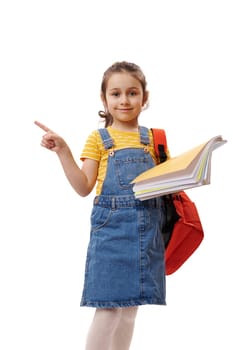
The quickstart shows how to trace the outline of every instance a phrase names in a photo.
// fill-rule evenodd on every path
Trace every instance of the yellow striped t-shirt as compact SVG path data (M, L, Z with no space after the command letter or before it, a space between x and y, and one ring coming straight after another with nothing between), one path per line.
M99 166L97 178L96 195L100 195L107 168L107 162L108 158L109 150L105 150L101 137L98 130L94 130L88 137L80 158L82 161L86 158L95 160L99 162ZM113 150L117 150L125 148L140 148L144 147L140 140L140 136L139 132L132 132L120 131L115 129L109 126L107 129L110 135L113 140L114 144ZM153 143L153 138L151 130L149 130L149 134L150 144L148 145L148 149L151 155L155 162L156 162Z

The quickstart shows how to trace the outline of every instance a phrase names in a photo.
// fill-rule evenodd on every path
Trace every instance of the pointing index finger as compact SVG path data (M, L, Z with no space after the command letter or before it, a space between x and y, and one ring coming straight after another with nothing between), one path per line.
M34 122L35 124L36 125L40 128L46 132L51 132L52 130L48 128L48 127L41 123L37 121Z

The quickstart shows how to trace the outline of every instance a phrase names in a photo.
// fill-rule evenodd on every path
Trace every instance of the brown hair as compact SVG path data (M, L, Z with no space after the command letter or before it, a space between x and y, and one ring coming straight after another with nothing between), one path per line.
M124 61L120 61L122 62L117 62L110 66L104 73L101 85L101 93L104 99L106 99L106 93L107 83L109 79L113 73L120 73L125 72L129 73L140 82L142 87L143 93L143 97L146 98L147 94L146 85L147 87L146 79L144 74L139 66L133 63L128 62ZM113 119L111 114L107 111L99 111L98 113L100 117L105 119L105 127L112 125Z

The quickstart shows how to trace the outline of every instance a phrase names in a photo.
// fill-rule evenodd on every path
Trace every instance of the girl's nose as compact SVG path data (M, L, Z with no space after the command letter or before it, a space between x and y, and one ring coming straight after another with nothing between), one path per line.
M121 98L120 103L123 104L123 105L128 104L128 96L126 94L122 94Z

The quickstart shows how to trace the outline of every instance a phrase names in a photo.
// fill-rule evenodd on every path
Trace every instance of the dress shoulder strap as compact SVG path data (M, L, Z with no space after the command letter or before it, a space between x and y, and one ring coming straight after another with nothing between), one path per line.
M139 127L140 137L140 142L144 145L148 145L150 144L149 133L149 129L147 127L141 126Z
M105 128L102 128L98 129L99 132L103 142L104 146L105 149L109 149L113 147L114 145L114 143L107 129Z

